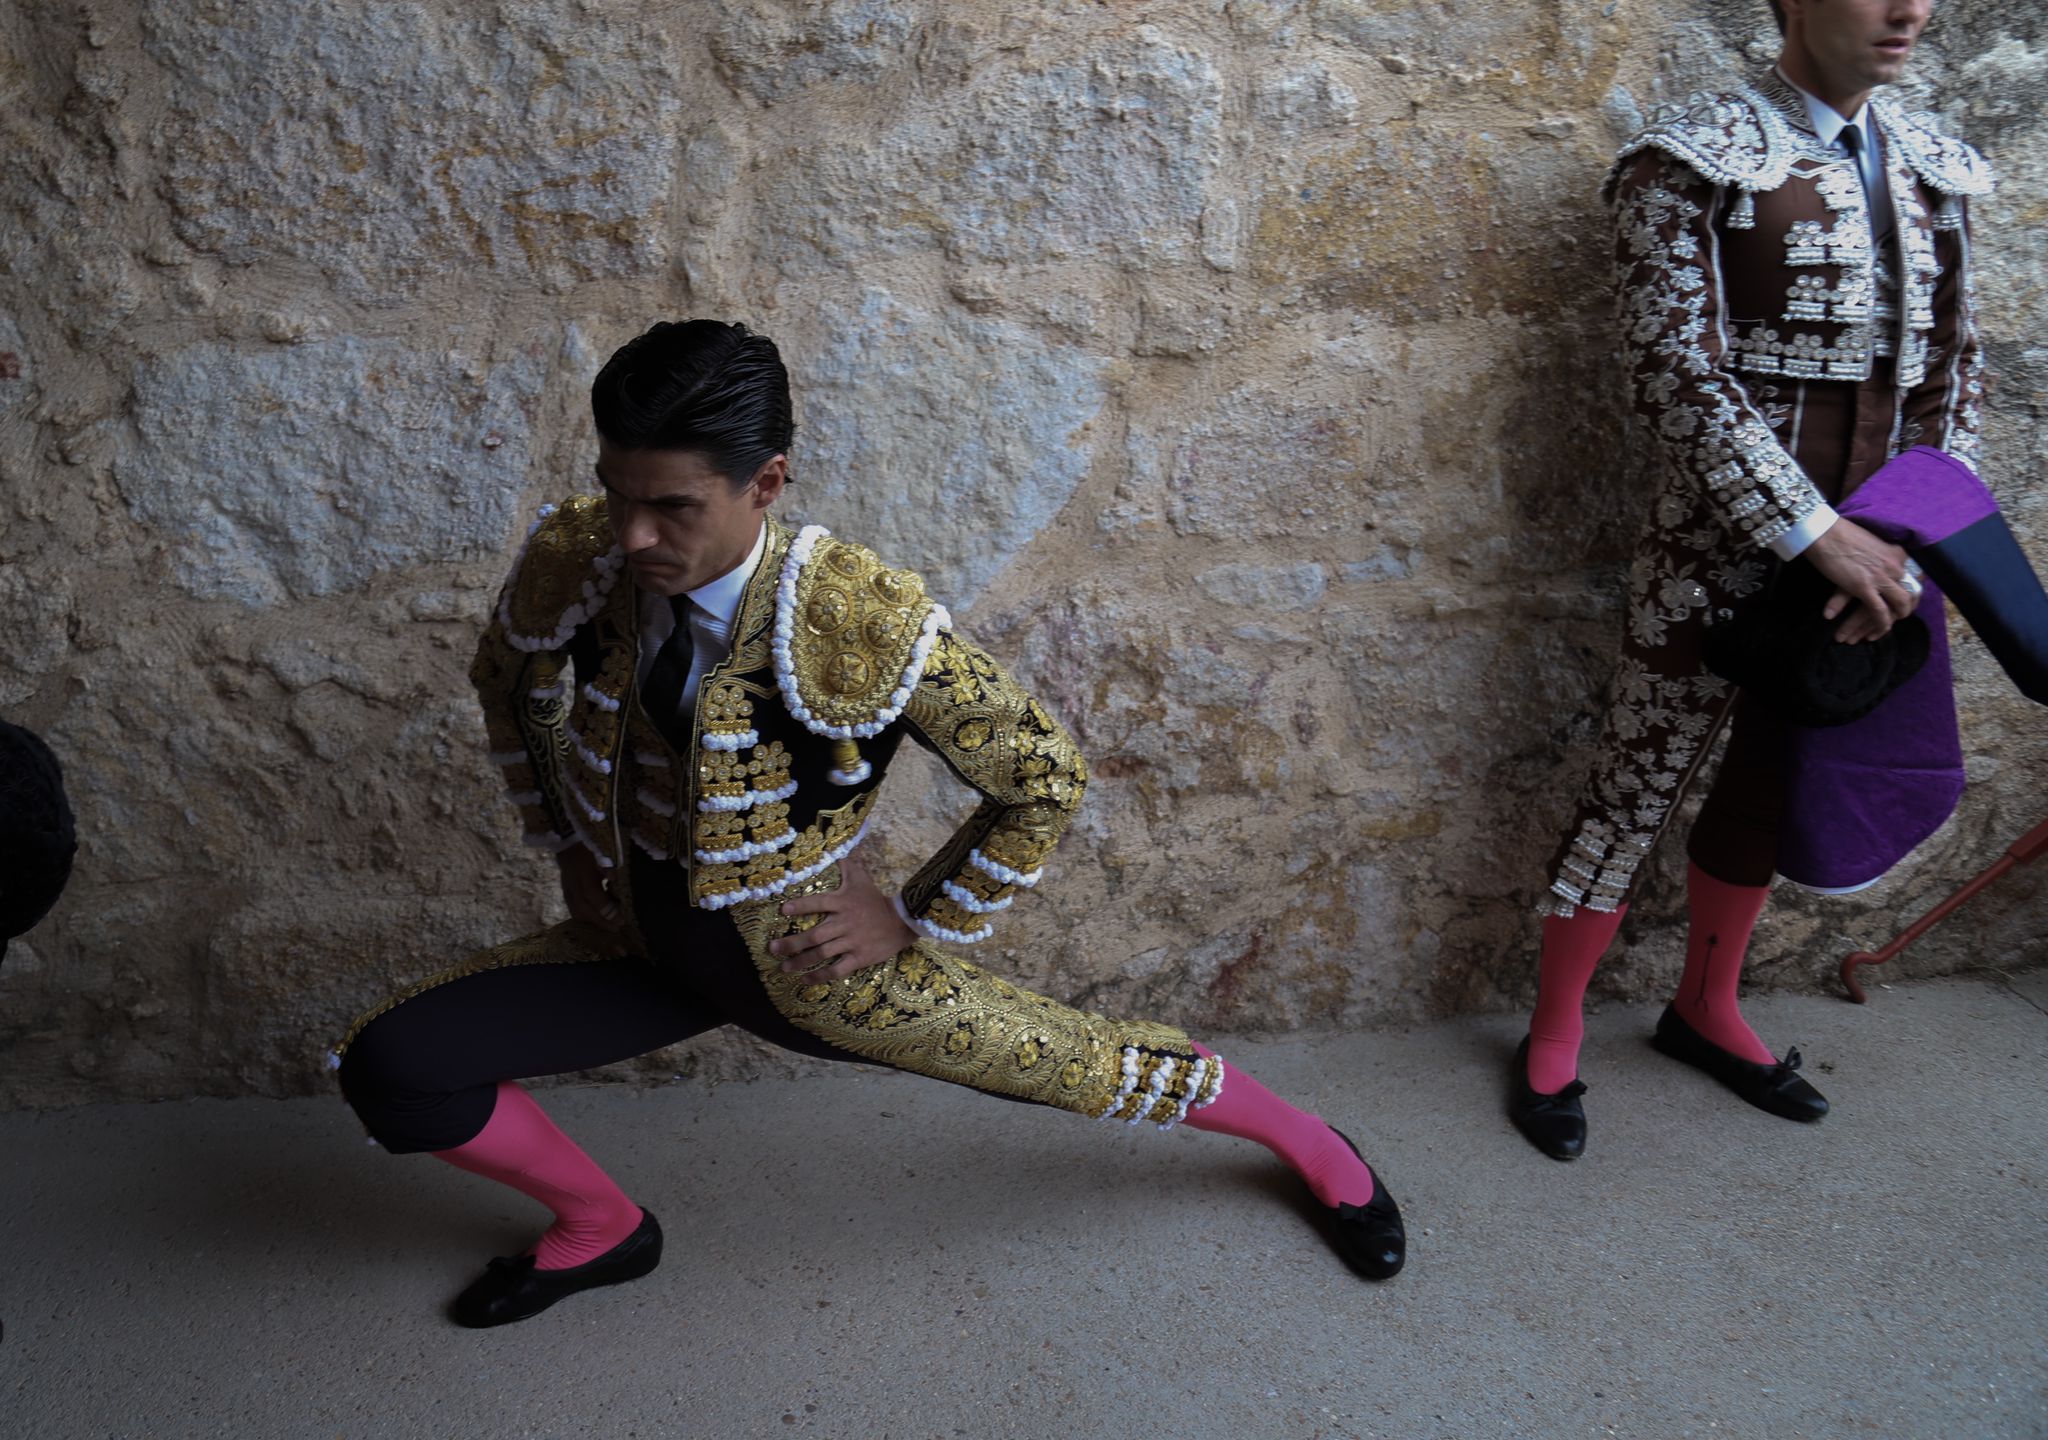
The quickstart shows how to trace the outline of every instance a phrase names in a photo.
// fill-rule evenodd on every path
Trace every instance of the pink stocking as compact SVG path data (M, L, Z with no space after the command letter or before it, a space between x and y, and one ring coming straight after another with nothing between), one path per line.
M534 1248L537 1270L552 1270L578 1266L609 1251L635 1231L643 1214L593 1161L551 1121L522 1087L511 1081L500 1082L493 1111L482 1132L463 1145L435 1153L436 1158L515 1189L555 1211L556 1220Z
M1213 1102L1189 1113L1184 1123L1193 1128L1253 1140L1269 1149L1293 1169L1325 1206L1343 1203L1362 1206L1373 1198L1373 1173L1325 1122L1286 1103L1234 1064L1226 1067L1224 1087ZM1205 1047L1196 1043L1195 1052L1209 1060L1217 1058Z
M1690 927L1686 964L1672 1006L1707 1041L1743 1059L1768 1066L1776 1059L1741 1017L1737 1005L1738 983L1752 931L1767 901L1770 886L1741 886L1719 881L1695 864L1688 868Z
M1537 1005L1529 1027L1528 1084L1537 1094L1554 1095L1577 1077L1579 1051L1584 1032L1583 998L1599 961L1609 946L1628 908L1624 905L1609 913L1580 907L1570 918L1549 917L1544 920Z

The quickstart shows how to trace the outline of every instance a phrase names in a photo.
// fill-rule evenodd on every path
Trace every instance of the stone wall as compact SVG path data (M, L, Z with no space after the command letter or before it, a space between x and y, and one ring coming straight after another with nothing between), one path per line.
M793 515L827 522L926 572L969 632L1012 660L1082 738L1098 779L1047 884L1007 924L989 960L1035 987L1213 1030L1345 1026L1522 1006L1531 998L1538 871L1584 763L1618 625L1618 581L1652 468L1620 410L1596 189L1608 153L1650 103L1774 51L1764 0L1177 0L1008 6L981 0L539 0L311 5L284 0L16 0L0 30L0 711L45 732L68 762L85 845L68 899L0 972L0 1095L7 1103L312 1090L348 1016L397 983L555 913L550 864L516 847L462 676L475 631L532 507L587 482L583 387L606 352L657 316L742 318L782 342L799 390ZM1978 224L1996 389L1992 471L2037 555L2046 555L2048 126L2038 3L1947 5L1917 78L2004 173ZM2048 731L1964 638L1961 689L1975 784L1955 822L1873 895L1775 908L1757 944L1760 984L1820 988L1851 943L1878 942L2037 818L2048 781ZM2009 883L1893 969L1900 975L2042 960L2048 901L2038 874ZM1678 968L1681 856L1668 845L1602 993L1653 995ZM881 858L900 876L963 807L951 782L907 757ZM742 1074L785 1061L724 1039L655 1058L641 1073Z

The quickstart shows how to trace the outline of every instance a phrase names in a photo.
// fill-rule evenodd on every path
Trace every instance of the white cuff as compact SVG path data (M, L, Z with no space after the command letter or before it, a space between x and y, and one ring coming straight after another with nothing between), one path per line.
M1840 518L1833 508L1823 503L1803 519L1769 542L1768 547L1780 560L1790 561L1802 553Z
M926 939L956 945L970 945L986 939L993 933L992 925L984 924L979 929L969 932L949 930L930 921L912 918L901 895L892 896L892 904L898 916L909 929Z

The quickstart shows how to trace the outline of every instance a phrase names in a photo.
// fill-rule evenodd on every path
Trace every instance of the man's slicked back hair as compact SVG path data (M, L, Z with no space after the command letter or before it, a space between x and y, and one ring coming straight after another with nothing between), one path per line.
M699 452L737 487L746 484L766 461L788 452L794 432L787 372L773 342L739 324L699 319L658 323L614 352L593 383L591 397L595 429L617 448Z

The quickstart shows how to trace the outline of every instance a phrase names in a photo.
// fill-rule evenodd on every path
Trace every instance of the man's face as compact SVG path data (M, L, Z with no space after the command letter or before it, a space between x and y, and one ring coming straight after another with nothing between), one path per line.
M596 474L606 492L610 524L635 580L643 589L665 596L680 595L718 578L744 561L756 540L766 509L779 496L786 473L786 461L778 455L740 487L714 468L699 451L621 450L600 437Z
M1930 18L1933 0L1786 0L1789 40L1803 47L1816 75L1837 95L1862 95L1874 87L1894 82L1901 76L1917 39Z

